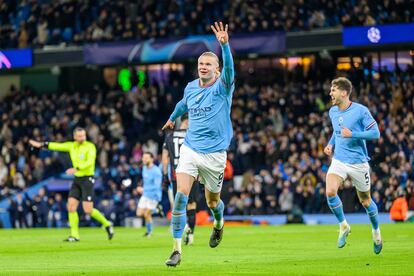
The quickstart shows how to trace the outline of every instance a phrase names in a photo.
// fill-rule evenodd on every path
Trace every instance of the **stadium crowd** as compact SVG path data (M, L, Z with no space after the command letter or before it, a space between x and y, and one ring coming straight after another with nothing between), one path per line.
M176 80L168 85L152 84L133 93L124 93L114 89L110 92L99 89L88 93L37 94L28 88L18 91L12 87L9 94L0 104L1 121L0 134L0 195L2 199L9 198L10 206L8 210L15 226L60 226L66 223L65 194L49 192L43 189L32 198L24 194L28 187L48 177L58 175L71 165L66 155L48 151L35 151L26 145L29 138L44 141L61 141L71 138L73 128L80 125L86 127L89 139L98 146L97 166L102 185L98 188L96 200L98 208L117 225L122 225L126 217L134 216L139 195L135 189L140 182L140 169L143 152L148 151L159 157L163 141L163 134L159 129L174 107L176 101L183 89ZM293 72L286 79L259 85L240 78L233 99L232 116L234 136L227 154L234 171L234 177L227 181L222 191L227 215L237 215L290 213L296 209L306 213L318 213L329 212L326 202L324 180L330 161L322 152L331 134L331 127L328 119L330 79L299 75ZM360 72L351 72L351 78L356 87L351 98L367 105L378 122L381 133L380 141L367 143L372 157L372 193L380 211L389 211L393 201L401 192L405 192L410 210L414 209L414 135L411 130L414 126L414 71L410 68L403 72L381 71L381 76L372 78ZM347 180L340 192L345 212L363 212L351 183ZM12 200L11 196L16 194L18 199Z
M137 1L123 0L119 1L97 0L86 1L72 0L61 1L29 0L12 1L8 0L0 0L0 48L22 48L64 43L78 45L86 42L115 41L161 37L173 37L197 34L204 34L209 28L210 23L219 18L226 18L230 30L235 33L246 33L275 30L298 31L329 27L399 23L409 23L414 21L414 13L411 0L361 1L337 0L333 1L323 0L314 0L310 1L298 0L293 1L275 0L256 1L252 0L242 1L199 0L199 1L182 0L154 1L156 0Z

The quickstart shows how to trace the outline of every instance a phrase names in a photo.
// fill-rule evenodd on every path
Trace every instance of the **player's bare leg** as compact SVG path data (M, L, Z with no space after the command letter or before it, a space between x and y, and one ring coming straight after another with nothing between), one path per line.
M363 205L371 221L372 227L373 248L375 254L379 254L381 252L383 243L382 242L381 234L380 232L378 220L378 211L377 207L375 203L372 199L370 193L370 191L364 192L357 191L357 194L361 204Z
M326 193L327 197L328 205L333 213L336 217L339 223L339 233L337 245L339 249L345 246L347 237L350 233L351 229L345 218L344 212L343 211L342 202L337 194L337 192L344 179L338 175L331 173L327 175L326 184Z
M224 211L224 204L221 200L220 197L220 193L214 193L207 190L209 189L205 189L205 193L207 204L214 216L214 224L212 233L210 239L209 243L210 247L214 248L218 246L222 240L224 225L223 213Z
M194 177L188 174L184 173L177 173L177 192L175 198L174 204L174 208L172 214L172 218L171 222L173 227L173 251L166 263L167 266L174 266L178 265L181 261L181 244L183 231L186 223L186 208L188 200L188 196L191 190L194 181Z

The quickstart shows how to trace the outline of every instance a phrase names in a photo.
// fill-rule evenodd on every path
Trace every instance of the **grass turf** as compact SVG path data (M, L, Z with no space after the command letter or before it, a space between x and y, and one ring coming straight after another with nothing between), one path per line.
M183 246L182 264L174 268L167 268L164 263L171 252L171 238L166 227L155 227L153 236L149 239L142 237L145 229L117 228L114 241L107 241L105 230L94 228L84 228L80 230L81 243L65 243L61 241L68 235L68 229L0 230L0 274L59 275L57 274L76 275L82 274L91 275L111 274L115 275L182 274L192 275L197 274L276 274L286 275L299 274L328 275L358 275L362 274L381 275L414 275L414 224L390 224L381 226L382 235L384 240L384 248L380 255L375 255L372 248L371 231L370 225L352 225L352 232L345 247L341 249L336 248L337 225L313 226L294 225L284 226L255 226L225 227L222 244L213 250L207 246L211 228L197 227L195 235L195 244L189 247Z

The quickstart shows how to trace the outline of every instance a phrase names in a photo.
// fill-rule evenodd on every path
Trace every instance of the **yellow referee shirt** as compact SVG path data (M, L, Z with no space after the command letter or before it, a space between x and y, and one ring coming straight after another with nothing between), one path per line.
M76 177L90 176L94 176L95 169L96 153L96 148L94 144L88 141L86 141L81 144L75 141L68 142L48 142L48 149L55 151L68 152L70 156L73 166L77 171L75 174Z

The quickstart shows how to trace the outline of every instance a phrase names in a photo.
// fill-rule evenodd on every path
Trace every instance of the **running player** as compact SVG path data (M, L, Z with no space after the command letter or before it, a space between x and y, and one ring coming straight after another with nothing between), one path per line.
M199 176L200 182L205 184L205 195L207 204L214 216L214 224L209 244L213 248L219 245L222 239L224 222L223 218L224 204L220 198L220 194L223 181L223 175L226 163L226 151L230 143L233 133L230 115L231 110L232 96L234 89L234 66L229 44L228 27L216 22L211 27L221 46L223 61L223 70L220 74L218 57L213 52L205 52L198 58L198 72L199 78L189 83L185 89L183 99L177 103L176 108L163 128L174 128L174 121L184 113L189 112L189 127L183 144L180 149L180 157L176 172L177 180L177 188L172 215L173 237L173 252L166 262L166 266L177 266L181 260L181 239L186 222L186 207L193 182Z
M324 150L325 154L331 156L333 151L333 157L332 162L327 173L326 186L327 200L330 208L336 217L340 225L339 235L337 245L340 249L345 246L347 237L351 229L345 218L341 200L337 194L339 186L349 177L353 185L357 190L357 194L360 201L366 210L371 222L372 226L373 247L376 254L380 253L382 249L382 241L379 227L377 206L371 198L370 191L371 184L370 175L370 167L368 163L370 159L367 152L366 144L366 140L374 140L379 138L380 134L377 124L366 106L351 101L350 96L352 92L352 84L348 79L341 77L332 81L331 86L330 94L333 106L329 111L329 115L333 128L333 134Z
M146 232L144 236L151 237L152 233L152 214L153 210L157 209L157 206L161 200L162 196L162 190L161 186L162 182L162 174L160 168L154 164L154 158L153 154L149 152L145 152L142 157L143 165L142 173L143 187L138 187L138 192L142 194L138 204L137 212L137 216L141 216L144 217L146 226Z
M66 174L70 175L74 174L75 178L70 188L68 202L68 214L71 233L69 237L64 241L72 242L76 242L80 240L79 229L79 219L77 211L78 206L81 200L84 212L103 225L107 232L109 241L114 236L113 225L104 217L102 213L93 207L94 191L94 185L95 181L94 177L95 171L96 149L95 145L89 141L86 140L86 130L77 126L73 133L75 141L63 142L64 143L54 142L40 142L32 140L29 140L30 145L36 148L46 148L54 151L69 152L73 167L66 170Z

